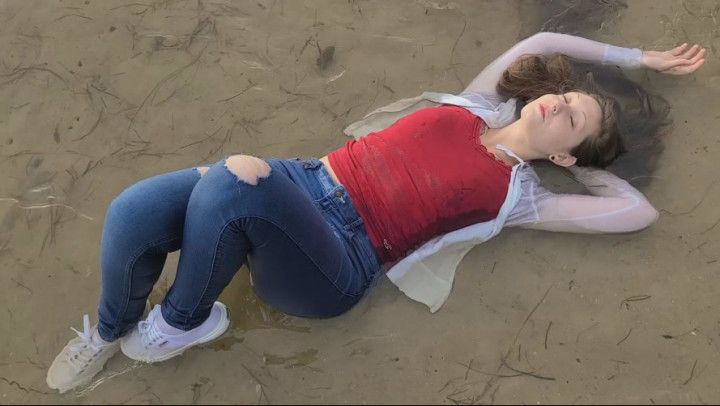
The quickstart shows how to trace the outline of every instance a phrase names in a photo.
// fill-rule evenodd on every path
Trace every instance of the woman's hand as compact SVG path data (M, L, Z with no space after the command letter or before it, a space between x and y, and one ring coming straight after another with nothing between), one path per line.
M688 44L686 43L671 50L662 52L660 51L643 51L641 63L643 67L657 71L655 72L676 75L682 75L689 74L697 70L705 61L705 48L701 48L696 44L689 49L687 49Z

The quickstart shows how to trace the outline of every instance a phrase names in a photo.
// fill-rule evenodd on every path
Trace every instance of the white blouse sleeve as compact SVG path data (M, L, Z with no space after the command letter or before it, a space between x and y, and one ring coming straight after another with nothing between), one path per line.
M468 86L463 93L473 93L496 94L496 87L504 71L519 57L532 54L539 55L563 54L582 61L596 63L617 65L624 68L639 68L641 65L642 51L638 49L623 48L571 35L545 32L540 32L518 43L499 57L484 69Z
M627 182L604 170L589 168L571 167L571 171L592 195L563 194L555 194L536 184L533 188L533 195L529 197L534 216L524 216L523 220L518 219L508 226L516 225L524 228L563 232L588 233L617 233L637 231L652 225L658 219L658 212L641 193Z

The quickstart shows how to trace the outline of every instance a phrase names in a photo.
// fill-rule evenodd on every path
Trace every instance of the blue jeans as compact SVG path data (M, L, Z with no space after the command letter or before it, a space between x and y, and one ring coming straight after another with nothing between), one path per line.
M259 179L256 185L247 184L226 168L224 160L215 164L202 177L197 169L186 169L146 179L128 188L111 203L105 220L101 246L102 292L99 307L99 333L104 340L113 341L128 332L141 318L149 295L160 275L168 253L180 249L180 258L174 283L161 304L163 317L173 327L188 330L198 326L208 317L213 304L241 266L247 261L256 294L264 301L281 311L291 315L319 318L330 317L343 313L357 303L380 274L381 267L363 224L344 187L333 182L322 163L318 159L266 160L271 169L269 177Z

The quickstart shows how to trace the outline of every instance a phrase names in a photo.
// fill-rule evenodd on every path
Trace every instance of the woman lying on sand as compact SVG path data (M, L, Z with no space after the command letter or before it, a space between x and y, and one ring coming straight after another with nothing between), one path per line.
M111 203L105 220L101 246L102 292L96 326L91 327L86 314L83 329L59 354L48 371L47 385L63 392L90 381L119 349L131 359L156 363L179 355L189 348L220 337L229 327L228 309L216 300L241 266L247 262L256 294L267 303L290 315L318 318L337 316L353 307L383 274L409 296L437 310L448 296L457 264L472 246L494 237L504 227L518 226L532 229L584 233L616 233L637 231L653 224L659 214L643 195L628 183L603 170L625 150L618 128L616 101L574 79L569 57L579 61L649 69L674 76L692 73L704 63L705 49L685 45L663 52L622 48L564 34L539 33L517 44L484 69L460 95L432 93L397 102L350 126L347 131L359 138L319 159L264 159L238 154L207 167L189 168L143 180L124 191ZM542 187L529 162L543 160L568 169L593 195L553 194ZM160 275L168 252L181 251L175 281L164 299L141 321L148 297Z

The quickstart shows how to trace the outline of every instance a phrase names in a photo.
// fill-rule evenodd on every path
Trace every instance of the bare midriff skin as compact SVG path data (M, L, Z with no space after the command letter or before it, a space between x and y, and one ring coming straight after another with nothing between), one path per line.
M342 185L339 181L334 171L329 162L328 157L327 155L319 159L324 165L327 171L330 175L333 180L339 185Z

